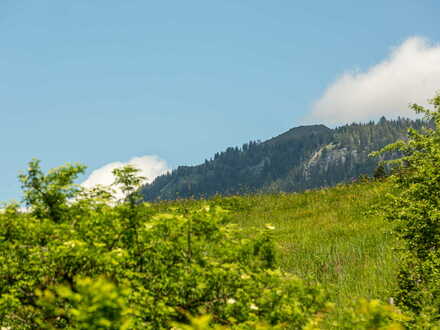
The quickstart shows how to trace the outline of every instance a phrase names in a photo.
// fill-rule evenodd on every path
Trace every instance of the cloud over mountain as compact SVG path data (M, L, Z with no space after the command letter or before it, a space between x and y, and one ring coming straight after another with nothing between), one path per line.
M396 48L392 49L388 58L364 71L346 72L330 85L321 97L313 104L311 113L305 121L323 122L330 125L377 119L384 114L389 119L399 116L414 117L413 112L407 108L410 103L417 103L421 105L427 105L427 100L433 97L434 93L440 89L440 45L436 45L421 37L413 37L408 39Z
M139 169L140 170L139 175L146 177L145 183L151 183L156 177L169 171L170 169L165 160L162 159L154 155L146 155L141 157L135 157L126 162L122 162L118 161L107 164L98 169L94 170L82 184L83 187L87 188L91 188L97 185L109 186L113 183L114 179L112 172L115 169L129 164ZM117 191L117 198L121 198L121 192Z

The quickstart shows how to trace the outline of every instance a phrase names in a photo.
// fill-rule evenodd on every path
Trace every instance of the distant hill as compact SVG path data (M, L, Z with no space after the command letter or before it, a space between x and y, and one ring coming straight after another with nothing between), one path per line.
M259 192L297 192L315 188L335 185L342 182L348 182L363 174L371 175L376 167L379 160L368 157L369 153L406 136L408 128L419 129L427 125L425 121L404 119L388 120L383 117L378 121L361 124L352 124L332 129L322 125L299 126L280 135L263 142L252 141L240 147L229 147L225 151L215 154L214 157L197 166L180 166L170 173L158 177L152 183L141 188L145 200L169 200L192 197L209 197L217 194L226 195Z

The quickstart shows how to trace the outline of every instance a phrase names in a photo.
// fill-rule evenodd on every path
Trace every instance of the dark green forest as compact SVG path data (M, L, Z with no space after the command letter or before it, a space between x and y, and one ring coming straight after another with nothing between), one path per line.
M170 173L158 177L153 183L143 187L142 192L145 200L169 200L192 197L198 198L216 195L228 195L261 192L296 192L330 186L343 182L349 182L361 175L372 175L381 159L367 156L372 152L380 149L386 145L406 136L408 128L420 129L425 123L421 120L412 120L401 118L394 120L388 120L383 117L377 122L351 124L332 129L322 125L301 126L292 129L278 136L263 142L253 141L244 144L240 147L231 147L220 153L216 153L214 157L197 166L180 166ZM384 158L391 158L398 155L389 154Z

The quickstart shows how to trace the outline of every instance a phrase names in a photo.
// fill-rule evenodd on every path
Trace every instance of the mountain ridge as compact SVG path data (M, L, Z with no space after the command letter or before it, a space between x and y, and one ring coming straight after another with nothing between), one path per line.
M145 200L170 200L193 197L195 198L210 197L217 194L226 195L262 192L296 192L334 185L351 180L363 174L371 176L380 159L372 159L368 155L372 152L405 137L409 128L419 129L428 124L424 121L401 118L389 121L383 116L378 122L358 123L349 124L332 129L321 124L315 125L306 125L295 127L263 142L251 141L239 147L229 147L225 151L215 153L214 157L201 164L193 166L181 166L169 173L158 177L150 184L145 185L141 190Z

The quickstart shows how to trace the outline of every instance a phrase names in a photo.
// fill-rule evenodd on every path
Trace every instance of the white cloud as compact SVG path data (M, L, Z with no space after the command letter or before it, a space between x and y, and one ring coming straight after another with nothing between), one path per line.
M114 177L112 173L113 170L129 164L141 170L138 174L146 178L145 183L150 183L158 176L170 171L170 169L165 161L154 155L147 155L140 157L135 157L124 163L119 161L107 164L100 168L93 171L90 175L81 185L86 188L91 188L97 185L110 186L114 181ZM122 197L122 193L120 191L116 191L116 196L118 199Z
M440 88L440 45L435 45L420 37L412 37L403 42L400 46L394 48L386 59L363 72L357 72L345 73L329 86L320 99L315 102L310 115L306 118L306 122L326 123L330 125L377 119L383 115L389 118L396 118L397 116L414 117L414 113L408 108L408 104L415 103L426 106L428 101Z

